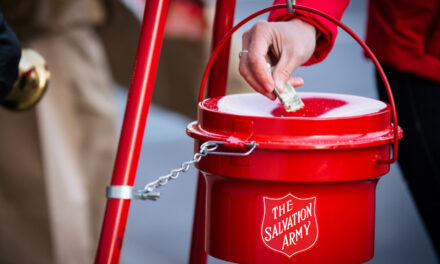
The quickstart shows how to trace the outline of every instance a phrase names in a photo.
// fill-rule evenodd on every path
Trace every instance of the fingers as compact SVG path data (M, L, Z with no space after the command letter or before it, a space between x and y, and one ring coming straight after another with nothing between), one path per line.
M277 22L272 23L261 21L256 24L248 31L244 33L242 41L243 49L249 51L240 55L240 62L239 69L241 74L252 87L258 92L274 100L276 97L272 90L276 87L280 93L288 81L295 87L303 85L304 81L298 77L291 78L291 74L302 64L308 60L313 53L316 40L316 31L313 26L296 20L288 22ZM270 61L276 63L272 75L268 72L267 63L269 56L272 56Z
M242 44L243 50L248 50L248 53L243 53L240 59L239 72L253 88L257 91L273 100L277 97L273 93L274 83L272 77L267 70L266 59L265 59L270 45L272 41L271 40L270 28L266 22L258 22L251 30L244 33L243 35Z
M301 78L297 77L291 78L292 73L302 64L288 51L281 52L281 56L273 71L272 75L274 80L275 86L279 92L283 92L282 91L284 87L287 82L292 80L297 81L299 85L296 85L291 82L292 86L296 87L303 85L303 80ZM301 79L302 83L299 82Z
M296 76L292 77L290 77L289 81L291 85L295 88L299 87L303 85L304 85L304 81L303 78Z
M262 87L266 92L272 93L274 88L274 83L272 77L268 71L266 57L268 53L269 48L272 44L272 35L271 28L268 22L263 21L257 23L253 28L251 37L249 41L248 66L251 72L256 80Z
M277 40L271 48L278 54L279 59L275 67L272 75L276 86L279 91L283 88L286 82L289 81L291 74L301 65L308 61L315 49L316 41L316 30L314 26L302 21L298 19L294 19L286 22L280 22L276 24L277 26L274 31L274 39Z

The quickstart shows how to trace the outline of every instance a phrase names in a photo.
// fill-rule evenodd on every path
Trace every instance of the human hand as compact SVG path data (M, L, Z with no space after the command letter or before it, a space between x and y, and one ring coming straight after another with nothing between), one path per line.
M240 73L251 86L258 92L273 100L277 99L272 90L276 87L281 93L285 84L289 81L293 87L301 86L304 82L302 78L298 77L291 77L291 74L301 65L308 61L315 49L316 41L316 30L314 26L298 19L294 19L284 22L271 22L261 21L257 23L249 30L244 33L242 37L242 50L247 50L247 53L241 53L239 68ZM272 77L267 70L267 61L275 66Z

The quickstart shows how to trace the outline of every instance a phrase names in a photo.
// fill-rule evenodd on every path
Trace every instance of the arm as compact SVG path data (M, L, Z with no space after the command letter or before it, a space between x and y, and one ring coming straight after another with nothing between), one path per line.
M274 22L259 22L248 31L243 34L243 50L249 50L241 56L239 69L241 74L246 80L255 90L274 100L273 89L275 85L280 92L287 81L291 82L293 86L299 86L303 84L302 79L297 77L291 78L291 74L301 65L309 65L323 60L329 53L334 43L337 33L337 27L325 19L297 9L294 14L289 14L286 9L278 9L270 14L269 20ZM332 1L318 0L298 0L297 4L308 6L325 12L339 19L342 17L343 12L348 4L348 0L336 0ZM271 77L266 69L266 60L276 67ZM285 4L285 0L276 0L274 4Z
M18 66L21 55L21 48L19 43L15 35L9 27L5 21L2 14L0 12L0 102L9 94L15 81L18 77Z

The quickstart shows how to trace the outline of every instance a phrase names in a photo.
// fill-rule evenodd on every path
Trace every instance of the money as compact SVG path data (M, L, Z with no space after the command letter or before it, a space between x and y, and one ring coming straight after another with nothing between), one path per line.
M282 93L279 93L279 92L275 87L274 91L277 96L285 109L288 112L294 112L304 107L304 104L301 99L298 95L295 90L289 82L287 82L284 87ZM274 67L267 63L268 72L269 72L271 76L272 74Z

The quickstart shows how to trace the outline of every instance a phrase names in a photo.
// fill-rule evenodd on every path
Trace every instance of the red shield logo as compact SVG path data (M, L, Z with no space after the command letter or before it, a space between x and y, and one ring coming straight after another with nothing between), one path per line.
M289 194L281 198L277 198L263 197L264 203L264 215L262 223L261 232L262 239L266 246L273 250L284 254L290 258L297 253L308 250L316 243L318 236L318 225L316 217L316 197L304 198L299 198Z

